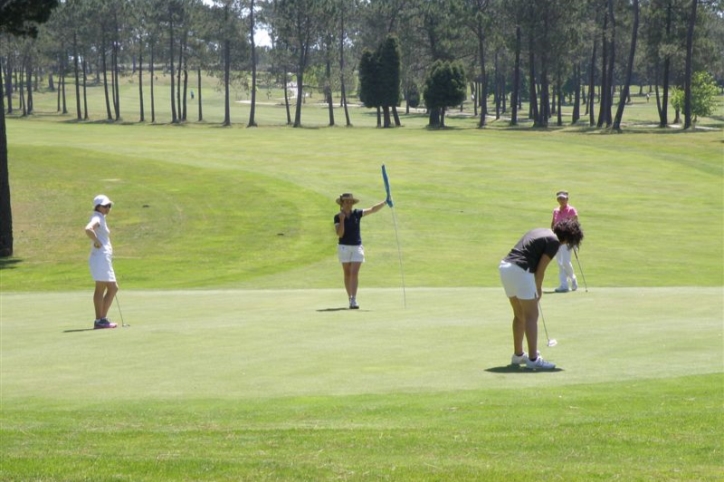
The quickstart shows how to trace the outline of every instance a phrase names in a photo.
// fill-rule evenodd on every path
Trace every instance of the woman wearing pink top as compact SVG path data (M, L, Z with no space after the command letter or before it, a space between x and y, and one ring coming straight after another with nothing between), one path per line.
M559 286L554 290L557 292L567 292L570 290L575 291L578 287L576 278L571 260L571 253L569 248L566 244L562 244L559 249L556 255L556 260L559 267ZM551 230L557 224L564 220L571 219L578 220L578 215L577 210L572 206L568 204L568 200L569 196L567 191L558 191L556 196L559 206L553 210L553 216L551 224Z

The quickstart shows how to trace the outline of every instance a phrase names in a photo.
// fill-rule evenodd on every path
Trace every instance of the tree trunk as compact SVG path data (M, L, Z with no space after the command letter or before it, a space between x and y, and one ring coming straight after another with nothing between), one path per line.
M659 127L664 127L668 126L668 102L670 82L670 66L671 62L670 55L666 54L663 65L662 91L661 104L658 105L659 111ZM666 24L665 33L667 41L670 37L673 12L672 14L673 5L670 0L667 5ZM656 86L658 92L658 82Z
M116 122L121 120L120 102L120 80L119 57L120 41L118 38L118 30L116 25L115 33L116 31L116 37L112 51L113 53L112 60L113 68L114 90L113 89L114 96L114 100L115 118Z
M203 119L202 108L202 74L200 65L197 69L197 85L198 107L198 120L200 123Z
M390 112L390 106L384 106L382 107L383 119L383 126L384 128L388 128L392 126Z
M84 57L82 64L83 98L83 119L87 121L89 117L88 115L88 111L87 88L87 62Z
M632 29L631 45L630 50L627 68L626 77L620 99L613 126L614 130L619 131L624 111L626 101L629 96L630 84L632 79L637 39L639 20L639 0L633 0L633 9L634 19Z
M24 118L27 114L27 106L25 101L24 72L25 71L24 60L20 66L18 79L17 83L17 87L19 96L19 107L21 114Z
M589 77L589 94L587 100L587 111L589 115L589 126L595 126L595 121L594 107L595 101L594 97L595 89L595 69L597 53L597 48L598 44L596 40L594 41L593 49L591 59Z
M480 101L480 115L478 124L478 128L485 127L487 114L487 80L485 64L485 40L484 35L480 34L478 36L478 50L480 71L481 87L479 103ZM480 31L482 31L482 27L480 27Z
M331 47L327 49L327 58L325 64L325 82L326 84L324 90L326 103L327 101L328 108L329 126L333 126L335 125L333 100L332 96L331 77Z
M398 106L391 106L391 110L395 126L400 127L401 126L401 122L398 114L397 107Z
M14 246L11 202L9 177L7 139L6 133L5 112L2 69L0 65L0 258L11 257L13 254Z
M61 112L61 97L62 67L62 56L59 56L57 65L58 71L58 86L56 98L56 112Z
M143 58L142 43L139 38L139 57L138 72L139 94L139 107L140 113L139 122L145 122L144 96L143 93Z
M13 114L12 94L13 90L12 77L12 64L9 58L5 56L5 82L4 86L7 99L7 110L8 114ZM2 57L0 57L0 61L2 61ZM52 80L52 75L50 77ZM53 89L49 89L52 91Z
M82 120L81 104L80 87L79 57L78 52L77 37L77 33L75 30L73 33L73 50L74 72L76 99L77 120Z
M177 117L180 123L185 120L183 116L183 100L181 92L182 90L182 82L183 60L183 39L184 37L182 33L179 40L179 47L177 68L176 75L176 91L175 91L177 111Z
M339 45L340 49L339 53L340 57L340 73L341 101L342 107L343 105L346 121L346 126L348 127L352 126L349 113L347 101L345 85L344 68L345 65L344 60L344 42L346 37L345 26L345 11L344 9L345 3L340 1L341 6L340 15L340 43Z
M106 34L102 35L101 50L101 63L103 82L104 88L105 100L107 115L107 120L112 120L112 114L110 105L110 101L108 89L107 74L107 56L105 39L105 35ZM62 85L62 77L59 81Z
M608 79L607 83L609 90L607 97L607 103L605 111L605 117L606 127L611 127L613 120L612 115L613 99L613 95L615 88L615 83L614 79L616 51L615 47L616 41L616 25L614 13L614 0L608 0L608 8L610 20L611 34L610 41L608 75Z
M693 45L695 26L696 21L698 0L692 0L692 4L689 21L686 39L685 81L684 102L684 130L693 127L692 112L692 77Z
M171 6L169 3L169 50L170 72L170 79L171 83L170 88L171 112L172 116L172 123L178 123L175 95L175 78L174 55L173 14L171 10ZM224 54L226 57L226 52ZM229 125L225 123L224 125Z
M601 91L599 107L599 113L597 123L597 127L600 128L605 124L605 107L608 102L608 98L610 94L610 86L607 84L608 80L608 68L609 42L607 38L608 18L608 14L604 18L602 37L602 62L601 85L600 87Z
M183 76L183 87L181 96L182 100L182 106L181 117L184 122L187 121L187 109L188 77L188 67L186 64L187 60L185 57L184 61Z
M533 34L531 33L529 37L529 72L530 94L529 104L530 106L530 116L535 122L538 117L538 110L536 89L535 66L535 55Z
M304 71L308 62L308 58L309 42L307 42L299 48L299 55L297 67L297 96L295 118L293 126L296 127L301 127L302 103L304 99L303 79L304 75Z
M257 77L257 60L255 42L254 36L255 30L254 5L254 0L250 0L250 12L249 16L250 20L250 35L251 57L252 78L250 114L248 125L247 127L253 127L257 126L255 119L256 93Z
M580 117L581 83L581 66L579 62L574 65L574 96L573 105L572 120L571 124L574 125L576 124Z
M230 47L230 40L224 40L224 48L223 52L224 58L224 117L223 126L231 126L230 113Z
M518 123L518 105L520 93L520 64L521 42L521 30L520 26L516 26L515 58L514 74L513 81L513 88L511 98L511 120L510 125L515 127Z
M557 126L563 126L562 117L562 87L560 77L556 82L556 88L557 110Z
M26 68L26 75L25 79L27 95L27 111L28 115L32 114L34 109L33 101L32 70L32 64L33 58L32 53L29 52L27 57Z
M283 75L284 81L284 94L285 106L287 121L287 125L291 125L292 123L290 111L290 107L288 91L288 81L287 70L286 67Z
M62 66L62 76L60 80L60 90L62 113L64 115L68 113L67 109L66 94L66 70L65 58L67 58L67 52L63 59Z
M153 40L150 45L150 62L149 66L150 86L151 115L151 122L154 123L156 122L155 113L154 79L154 66L155 56L154 58L155 50L155 45Z

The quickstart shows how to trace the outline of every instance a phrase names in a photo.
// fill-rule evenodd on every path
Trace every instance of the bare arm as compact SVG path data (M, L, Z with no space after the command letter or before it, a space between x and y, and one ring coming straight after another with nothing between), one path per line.
M542 286L545 274L546 269L552 259L552 258L547 255L543 255L539 261L535 275L535 279L537 290L539 300L542 295Z
M102 246L96 234L95 229L99 226L99 222L96 220L92 220L86 225L85 230L86 235L90 238L93 242L94 247L99 248Z
M384 200L380 202L369 208L363 210L363 216L370 214L372 214L378 212L386 204L386 200Z
M335 230L338 237L338 238L342 238L344 235L345 231L344 222L346 217L344 212L340 210L339 216L339 220L337 224L335 224Z

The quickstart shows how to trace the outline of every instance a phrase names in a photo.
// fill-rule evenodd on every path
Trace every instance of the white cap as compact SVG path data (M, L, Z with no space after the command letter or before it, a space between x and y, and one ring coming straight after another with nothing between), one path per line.
M94 210L97 206L99 206L112 205L113 203L106 195L100 194L94 198L93 205Z

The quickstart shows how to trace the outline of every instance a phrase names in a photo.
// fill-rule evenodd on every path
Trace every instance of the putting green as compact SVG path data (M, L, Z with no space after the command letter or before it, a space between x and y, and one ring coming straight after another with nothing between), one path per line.
M347 311L343 290L268 290L120 291L124 319L130 329L91 331L91 293L2 293L2 401L7 404L40 397L57 401L172 399L233 399L298 396L458 391L483 388L496 389L595 383L722 372L722 288L641 288L619 289L594 287L587 292L545 295L542 302L549 333L560 345L547 348L542 323L540 329L542 356L558 364L560 372L538 373L510 369L510 309L501 289L407 289L405 309L401 289L361 289L359 311ZM119 322L117 306L112 307L111 318Z

